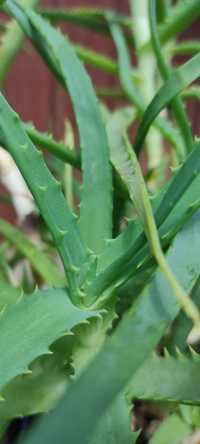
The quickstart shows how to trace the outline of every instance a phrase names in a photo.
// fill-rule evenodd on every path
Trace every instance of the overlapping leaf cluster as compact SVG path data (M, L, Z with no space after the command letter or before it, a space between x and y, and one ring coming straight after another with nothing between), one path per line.
M34 3L5 0L2 8L12 19L4 35L0 52L3 61L0 79L2 85L7 71L22 43L24 36L28 37L52 73L70 97L75 114L81 151L73 151L62 143L24 123L0 92L0 145L10 153L30 189L50 239L49 244L61 258L63 269L51 261L44 248L38 248L17 228L12 227L8 222L0 219L0 232L6 240L0 251L0 389L2 399L0 403L0 428L2 435L12 419L50 411L49 415L42 415L32 430L20 439L23 444L66 442L78 444L127 443L136 442L139 432L131 429L131 410L134 400L143 399L155 402L163 402L174 411L150 441L162 443L167 432L176 443L190 434L194 427L192 409L181 404L199 406L199 356L193 350L189 352L186 343L190 330L195 327L199 341L200 321L199 277L200 273L200 193L200 143L194 139L182 100L200 74L200 56L198 52L185 63L173 70L165 58L165 43L173 39L171 54L184 48L176 44L175 38L200 15L199 0L179 2L172 7L168 1L149 0L149 28L152 38L139 48L134 30L134 20L111 11L99 10L33 11ZM116 45L117 61L113 61L80 47L75 47L66 36L53 26L59 20L65 20L105 33ZM120 95L129 103L112 113L100 104L93 85L80 59L118 75ZM10 246L27 259L40 287L30 294L11 285L4 251ZM44 148L56 157L81 171L81 191L72 175L73 186L78 188L79 207L72 208L64 195L64 181L56 179L39 148ZM132 68L129 50L135 44L140 63L150 51L155 59L164 84L155 91L151 102L147 107L140 85L143 73ZM137 156L149 145L152 127L160 140L170 143L170 159L166 159L166 150L161 151L165 160L163 175L161 161L144 176ZM129 127L136 121L140 124L131 145L128 134ZM172 162L177 166L166 184L166 165ZM148 187L159 188L161 182L162 190L152 200L149 196ZM174 121L170 121L166 114L159 115L167 106L171 109ZM147 149L147 165L152 151ZM13 42L13 31L19 37ZM184 419L190 417L189 425Z

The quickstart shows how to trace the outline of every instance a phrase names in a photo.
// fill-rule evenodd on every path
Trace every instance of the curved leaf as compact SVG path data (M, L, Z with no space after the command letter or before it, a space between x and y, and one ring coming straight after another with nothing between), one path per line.
M192 58L184 64L177 68L166 82L160 89L153 99L149 106L147 108L144 115L137 132L135 141L134 146L136 153L139 153L141 149L144 142L145 137L152 123L162 109L175 97L195 80L200 76L200 54L198 54Z
M113 403L111 407L105 414L101 420L100 423L94 433L94 439L93 437L89 443L90 444L135 444L136 440L138 436L138 432L134 432L131 430L131 426L130 407L124 396L120 395Z
M124 36L122 31L118 25L113 18L112 13L107 13L107 17L113 38L117 51L118 55L119 73L120 80L122 87L130 101L135 105L140 115L144 114L146 107L144 102L138 91L137 85L134 84L131 74L131 63ZM154 122L155 126L162 134L174 147L179 154L181 159L185 158L184 157L183 144L179 133L172 125L169 121L159 116Z
M33 430L21 441L25 444L42 443L46 441L50 444L58 441L62 442L68 440L77 444L86 444L95 430L97 423L117 396L127 384L139 367L147 357L177 314L179 309L167 283L159 270L151 284L147 287L132 310L124 317L112 335L108 337L98 355L67 392L66 396L55 411L47 417L41 419ZM199 245L197 246L197 240L199 243L199 217L196 216L177 237L175 242L168 254L168 260L175 273L187 290L191 288L192 282L197 276L200 270L199 259ZM188 270L188 263L191 267L191 257L188 257L188 249L189 245L197 248L196 255L192 250L192 272ZM84 399L84 409L80 409L80 399ZM73 422L75 416L77 421Z
M71 297L79 298L77 287L79 286L78 281L81 277L79 266L83 270L83 264L85 264L88 258L88 254L79 232L75 218L68 206L61 190L61 184L52 176L45 163L42 154L36 149L27 135L21 122L18 115L12 109L8 104L2 94L0 94L0 142L10 152L21 172L29 188L32 193L44 219L53 237L63 262L67 274Z
M13 244L14 244L18 251L19 251L26 257L27 257L33 267L37 272L44 280L48 284L52 286L59 287L66 285L66 279L57 268L46 254L43 252L26 237L21 230L13 226L6 221L0 218L0 233Z
M165 81L169 79L171 72L170 68L164 58L159 37L157 19L157 11L156 9L157 5L156 0L149 0L149 20L151 32L151 39L152 45L157 63L159 71L163 80ZM193 140L192 133L186 112L183 106L182 101L180 97L175 97L171 102L171 107L176 120L181 132L184 146L185 150L185 153L190 152L192 148L193 144Z
M105 239L112 236L112 179L111 168L109 160L109 151L106 133L97 99L90 80L75 52L72 46L60 32L56 30L41 17L32 11L18 6L14 1L8 0L5 5L9 11L18 21L26 33L49 66L58 76L64 86L69 92L73 104L79 130L82 160L83 184L80 212L80 227L83 237L87 244L94 252L98 252L103 248Z
M0 373L0 390L12 379L18 375L27 371L30 363L40 355L49 353L49 346L57 339L67 332L69 333L74 326L90 317L95 316L97 312L83 311L74 306L70 301L65 290L49 290L45 291L38 291L29 296L23 298L17 303L7 308L0 316L0 354L1 358Z
M172 414L164 420L155 432L152 438L150 439L149 444L168 444L169 442L172 444L180 444L186 438L191 434L191 429L188 424L181 419L181 417L176 414Z
M200 15L200 5L198 0L180 0L174 7L170 9L170 12L167 17L165 22L161 25L160 30L160 38L162 43L164 43L182 32L192 24Z
M165 401L185 404L200 405L199 378L200 361L198 356L194 359L182 355L175 357L167 356L165 358L155 357L149 358L138 371L133 378L127 389L127 395L129 399L142 399L158 401Z

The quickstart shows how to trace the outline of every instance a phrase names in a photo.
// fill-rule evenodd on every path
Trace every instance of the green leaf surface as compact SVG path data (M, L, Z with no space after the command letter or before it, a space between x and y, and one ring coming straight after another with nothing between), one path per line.
M153 204L156 223L159 229L160 238L162 245L166 243L167 239L172 239L178 228L187 217L192 209L198 204L199 198L199 182L200 178L199 174L200 156L199 143L196 143L191 154L187 158L183 165L179 169L170 180L167 186L155 200ZM96 291L99 295L114 282L120 282L126 279L127 273L133 273L137 266L139 268L144 261L145 256L150 253L145 245L146 241L140 230L139 225L133 222L117 238L109 242L107 248L99 259L99 263L101 269L94 282L92 289L93 293ZM111 151L115 156L115 149L118 159L120 154L120 148L122 141L122 133L124 129L124 125L125 115L119 113L113 116L108 124ZM124 166L120 164L120 169ZM135 256L138 252L138 257Z
M97 32L102 32L109 33L109 31L105 16L106 16L106 10L98 8L90 8L68 8L62 9L54 8L39 9L39 11L45 18L49 19L53 22L64 21L86 27L93 30ZM130 26L130 21L129 17L118 13L114 11L112 11L116 21L117 22L125 26Z
M23 294L23 290L21 288L12 286L8 283L0 281L0 310L1 310L7 306L17 302Z
M177 314L179 309L177 304L166 281L158 269L155 277L150 286L146 288L136 304L122 320L112 335L108 337L99 353L88 367L70 388L62 402L54 412L39 422L33 431L28 434L21 442L28 444L47 442L52 443L68 440L77 444L85 444L93 433L98 422L117 396L127 384L137 370L142 364ZM177 237L168 254L168 262L187 291L196 279L199 272L199 245L197 245L199 237L199 214L187 226ZM192 259L188 254L188 245L193 246ZM80 409L80 399L84 399L84 409ZM79 426L73 421L76 416ZM189 273L188 264L193 267Z
M157 63L159 71L163 80L166 81L170 78L171 70L163 55L162 49L158 31L157 14L157 4L156 0L149 0L149 19L151 34L151 40L153 49ZM182 135L184 149L185 153L190 152L192 148L193 144L193 139L191 130L190 125L188 121L188 116L187 116L180 97L175 97L171 102L171 108L176 120L178 126Z
M66 332L69 332L74 326L90 317L95 316L95 312L85 311L80 310L71 303L65 290L56 290L38 291L26 297L24 297L16 304L9 307L1 314L0 321L0 353L1 357L0 376L0 390L12 379L19 374L27 371L30 364L34 359L41 355L49 352L49 346Z
M130 58L123 33L119 26L113 18L112 13L107 13L107 17L111 31L112 36L116 47L118 56L119 76L122 87L125 93L128 98L135 106L140 115L144 114L146 107L144 102L138 91L138 86L135 84L131 75L131 62ZM172 125L169 121L161 117L158 117L155 122L155 126L172 145L180 155L180 158L183 158L183 144L179 133Z
M63 362L65 357L64 350L62 350L63 356L62 358L54 351L52 355L47 356L43 356L35 360L33 364L30 367L30 374L20 375L11 380L1 392L3 400L0 404L0 423L16 418L38 414L46 412L53 408L60 398L64 395L67 385L69 382L69 372Z
M89 442L89 444L134 444L138 436L138 433L131 430L131 424L130 407L122 394L113 402L110 408L101 419L100 423L95 431L94 436Z
M180 42L175 43L171 50L174 55L178 54L183 55L181 54L187 55L185 54L194 55L200 51L200 42L197 40L184 40Z
M160 30L160 38L162 43L164 43L170 39L176 36L182 32L190 26L200 15L200 7L199 0L182 0L177 2L174 7L170 8L170 12L167 17L165 22L161 25Z
M25 236L21 230L13 226L6 221L0 218L0 233L14 245L15 245L16 249L22 253L29 261L35 270L43 279L46 283L52 286L59 287L63 287L66 283L66 278L61 273L46 254L40 250L40 248L35 245Z
M2 94L0 94L0 140L3 146L10 152L22 174L29 188L33 195L43 217L53 237L63 262L67 275L71 297L78 298L77 293L78 279L81 279L81 273L78 269L84 265L89 257L81 237L77 226L76 219L67 205L66 200L61 190L61 186L50 173L44 161L42 154L36 149L27 135L21 122L18 115L12 109L8 104Z
M164 420L155 432L152 438L150 439L149 444L179 444L190 435L191 431L190 427L176 414L172 414Z
M127 395L129 399L141 399L157 401L165 401L175 403L179 403L196 405L200 405L200 394L198 389L199 385L199 378L200 360L198 355L193 358L182 355L178 352L176 358L166 354L165 358L154 356L146 360L146 361L135 374L127 389Z
M49 134L43 133L39 131L31 124L25 124L25 128L28 135L34 144L37 145L43 149L45 149L49 152L65 162L79 169L80 169L81 164L81 160L79 154L69 149L64 143L54 140L52 134Z
M142 148L143 143L147 133L152 123L159 113L164 108L183 90L187 87L195 80L200 76L200 54L197 54L184 64L177 68L163 86L162 86L149 105L146 110L137 132L135 141L134 146L136 153L139 153Z
M173 217L181 212L181 208L185 210L196 201L199 200L198 187L200 168L200 143L195 143L193 149L192 153L188 156L186 160L183 164L179 169L170 182L157 210L155 215L157 224L160 225L166 221L167 217L169 217L168 222L169 223L170 218Z
M79 131L81 150L83 178L83 187L81 196L80 219L80 226L83 237L87 244L94 252L98 252L103 248L105 239L111 237L112 231L112 179L111 168L109 160L109 150L105 128L96 96L90 80L75 52L72 46L64 36L41 17L32 11L24 8L20 8L14 1L9 0L5 3L7 8L18 21L39 52L52 70L58 74L58 78L61 79L64 86L69 92L73 105L77 121Z

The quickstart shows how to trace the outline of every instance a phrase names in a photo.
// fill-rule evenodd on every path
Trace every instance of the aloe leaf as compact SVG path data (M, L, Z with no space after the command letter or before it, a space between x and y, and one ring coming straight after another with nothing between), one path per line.
M43 355L36 359L29 366L29 373L19 375L10 381L1 391L2 397L4 401L0 403L0 424L5 421L10 421L11 419L43 413L48 411L54 407L59 400L64 394L70 382L70 377L73 373L72 367L70 364L70 349L68 352L68 339L74 337L66 335L55 342L51 347L51 354Z
M21 8L14 2L8 0L6 6L19 22L24 30L31 39L33 43L52 69L58 73L58 77L62 79L64 87L68 90L72 100L79 130L81 150L83 179L83 186L80 211L80 227L82 235L88 246L95 252L99 252L104 247L104 239L108 238L112 236L112 180L111 167L109 161L109 151L106 133L97 99L93 88L89 78L77 57L73 48L66 39L59 31L55 29L37 14L30 10ZM99 175L99 170L103 173ZM98 207L96 204L98 199Z
M189 205L189 199L193 200L193 202L198 199L197 188L197 184L199 179L200 165L200 144L195 142L193 150L184 163L179 169L172 179L163 197L157 210L155 215L157 224L161 225L175 208L175 212L177 204L177 212L178 210L178 204L180 201L180 204L185 201L186 201L184 205ZM190 201L191 206L192 201Z
M82 45L76 45L73 45L77 55L84 63L106 72L112 74L116 75L118 71L117 64L114 59L108 57L98 52L93 51L90 49ZM132 75L137 77L137 74L132 69Z
M114 305L112 302L100 316L96 316L97 312L87 312L90 318L84 319L73 327L70 335L66 334L51 345L51 350L52 354L42 355L29 365L29 373L21 376L21 374L10 381L1 392L4 402L0 403L0 423L8 419L47 412L53 408L64 394L67 387L72 383L71 376L77 377L83 369L92 359L97 353L101 347L105 339L106 331L112 327L112 322L115 317Z
M67 22L82 26L92 30L92 31L104 33L109 37L110 35L110 30L107 23L106 16L108 9L92 8L74 8L60 9L56 8L52 9L48 8L42 9L40 7L39 11L43 17L50 20L52 23L56 23L59 21ZM132 36L129 32L132 25L130 18L124 14L120 14L115 11L112 11L116 21L118 23L124 28L125 32L125 36L128 44L134 47L134 41Z
M6 147L14 159L30 189L45 221L54 239L63 262L67 275L71 297L79 298L77 293L78 279L81 277L78 268L82 266L88 258L88 255L77 226L75 218L68 206L62 192L60 183L55 180L46 166L42 155L34 146L27 135L21 122L18 115L12 110L4 98L0 93L0 140L2 145Z
M88 27L96 31L109 32L108 26L105 18L106 10L98 8L68 8L64 9L52 8L44 9L38 9L42 16L54 22L61 21L66 21L75 24ZM129 17L115 12L113 10L113 14L117 22L125 26L130 26L130 21Z
M161 25L160 30L160 38L162 43L164 43L182 32L190 26L200 15L200 6L198 0L185 0L177 2L174 7L170 8L170 12L167 17L165 22Z
M169 283L175 296L184 309L188 316L192 318L195 324L199 324L200 319L199 316L198 311L192 301L187 296L178 283L169 266L162 251L158 233L152 209L139 163L136 156L129 143L128 139L125 135L118 150L118 156L115 155L113 160L115 167L128 189L130 197L135 206L136 210L137 211L153 255Z
M146 110L137 132L135 141L134 146L136 153L139 153L142 147L144 140L149 129L152 123L162 109L166 107L179 93L187 87L195 80L199 77L200 73L200 54L197 54L184 64L177 68L163 86L159 90Z
M191 429L188 424L181 419L181 417L176 414L172 414L164 420L155 432L152 438L150 439L149 444L168 444L169 442L172 444L179 444L191 434Z
M0 281L0 310L1 310L6 306L11 305L14 303L16 303L23 294L23 290L21 288L12 286L8 283Z
M50 444L58 441L62 442L68 439L69 441L83 444L87 443L101 417L106 411L117 396L128 383L136 371L142 364L177 314L179 310L178 304L171 293L171 289L159 270L151 284L144 291L136 304L122 320L111 336L107 338L102 348L93 361L69 389L65 397L54 413L42 419L32 431L21 441L25 444L41 443L46 441ZM177 237L173 247L169 250L168 259L170 265L183 285L188 291L200 272L199 263L199 217L195 216ZM80 409L80 399L85 399L85 409ZM190 258L187 251L190 245L194 246ZM72 420L76 416L79 426ZM190 263L190 273L187 267Z
M131 74L131 63L124 36L122 31L119 26L115 22L111 14L107 14L107 17L111 31L112 36L117 50L118 55L119 73L120 81L123 89L130 101L134 103L140 115L144 114L146 107L141 96L139 94L137 85L134 84ZM158 117L155 122L156 127L162 134L174 147L179 154L181 159L185 158L184 157L183 148L183 144L180 135L176 129L172 126L170 122L165 119Z
M188 209L192 207L199 199L199 182L200 178L199 174L200 158L199 144L196 143L192 152L170 181L166 191L162 195L160 204L155 202L154 206L157 208L155 212L155 218L157 226L160 227L160 237L162 244L166 238L187 214ZM144 259L144 253L138 253L145 245L146 241L144 236L140 232L135 232L135 224L133 223L117 238L108 243L109 253L108 259L113 257L112 263L107 263L104 253L100 256L99 261L103 270L104 264L109 266L98 274L93 285L93 293L101 294L104 290L114 282L119 281L128 272L133 272L136 267L140 268L140 266ZM118 144L122 138L118 132ZM145 254L150 254L147 250ZM119 145L117 149L119 153Z
M159 37L157 21L157 14L156 7L157 5L156 0L149 0L149 20L151 32L151 39L152 45L157 62L159 71L164 81L168 80L170 76L170 69L168 65L163 56L161 45ZM191 151L193 144L193 139L191 130L190 126L188 122L188 118L185 111L180 97L175 97L171 102L171 106L178 125L180 129L185 147L185 151L186 153Z
M188 314L188 316L193 318L194 323L198 323L199 317L198 312L194 304L186 295L174 277L166 261L161 249L159 238L151 207L142 174L136 157L129 144L128 139L118 134L117 150L116 146L111 144L111 158L115 167L128 189L130 197L133 202L138 213L150 246L152 252L166 277L169 281L175 295Z
M126 15L118 14L114 11L102 9L83 8L65 9L47 9L39 9L42 15L53 22L62 21L68 21L81 26L87 27L93 30L108 33L109 31L106 19L107 12L111 12L113 14L115 21L118 25L123 26L125 30L131 28L132 22ZM188 28L200 15L200 10L198 0L182 0L172 7L168 7L165 16L166 17L159 29L159 35L162 43L165 43ZM133 42L127 34L127 43L133 45Z
M172 53L175 55L185 55L189 54L190 55L194 55L199 52L200 52L200 42L197 40L187 40L189 41L185 41L177 42L171 49Z
M185 100L191 100L196 99L194 100L200 101L200 87L196 86L194 86L189 88L188 88L182 92L182 98Z
M196 354L194 358L182 355L178 350L177 356L173 357L167 354L164 358L156 356L147 359L145 363L140 368L133 377L127 389L127 393L128 399L142 399L158 401L165 401L173 403L178 403L180 402L184 404L199 405L200 403L200 394L198 389L199 371L199 356Z
M24 126L27 133L33 143L37 145L43 149L45 149L49 152L65 162L79 169L80 169L81 164L81 160L79 154L74 151L70 150L64 143L55 141L52 135L50 134L43 133L39 131L31 124L25 124Z
M0 320L0 351L1 355L0 384L1 389L12 379L18 375L27 371L30 364L34 359L41 355L49 352L49 346L67 331L69 333L72 327L90 317L95 316L96 312L83 311L74 306L70 301L65 290L56 290L38 291L27 297L23 297L16 305L12 305L6 309L1 315Z
M66 280L64 276L60 272L47 255L43 252L35 245L29 240L26 237L18 228L14 227L3 219L0 219L0 233L13 244L14 244L18 251L20 251L30 262L33 267L37 272L44 280L48 284L55 287L62 286L66 285Z
M5 387L1 392L4 401L0 403L0 424L4 421L8 421L14 418L33 415L47 412L55 406L55 405L64 394L68 383L69 383L67 371L64 364L60 365L57 355L54 359L54 354L45 359L44 357L38 358L34 364L30 368L30 373L25 375L20 375L15 378L9 383Z
M131 430L131 426L130 407L125 399L124 395L120 395L113 403L110 408L105 414L101 420L100 423L95 431L94 436L89 442L89 444L122 444L135 444L136 440L138 436L138 432L134 432Z

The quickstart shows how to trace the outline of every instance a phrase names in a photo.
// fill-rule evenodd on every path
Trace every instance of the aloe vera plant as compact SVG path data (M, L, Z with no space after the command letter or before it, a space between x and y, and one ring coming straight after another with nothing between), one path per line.
M200 75L200 55L197 43L190 52L186 43L176 43L177 36L200 15L199 0L180 1L173 5L168 1L144 0L149 36L142 47L138 29L134 32L134 19L109 10L32 10L36 3L27 4L13 0L5 0L1 7L11 19L11 28L19 34L14 46L7 29L0 50L4 55L0 73L1 83L26 35L71 100L75 114L80 147L74 147L71 124L63 142L59 142L49 134L41 133L32 125L25 123L9 104L4 94L0 92L0 144L13 158L34 198L39 213L37 239L29 239L23 229L0 219L0 233L5 238L0 247L0 432L3 437L12 419L41 414L29 431L19 436L19 443L26 444L68 442L76 444L130 443L139 442L143 432L131 426L135 402L144 400L158 405L162 400L163 422L148 442L162 444L167 434L172 443L181 442L199 427L199 379L200 301L199 297L200 251L200 143L194 137L183 101L189 97L198 98L198 86L190 86ZM110 60L72 42L54 26L60 19L104 33L115 42L117 60ZM81 60L119 76L119 92L126 100L126 105L112 112L100 103L93 85ZM152 99L148 105L142 95L143 71L132 66L130 52L135 48L141 67L153 59L158 81L151 84ZM173 53L185 50L190 59L175 68L170 67ZM147 160L147 171L142 171L139 156L142 150ZM154 151L160 155L152 163L153 148L148 146L153 140L160 144ZM132 123L139 123L134 138L128 135ZM170 145L168 159L164 146L166 139ZM22 273L16 282L16 270L20 265ZM166 108L170 108L173 121L166 112L158 115ZM73 174L73 168L80 170L79 180ZM166 174L168 166L174 167L170 176ZM47 150L50 156L44 157L41 149ZM195 334L196 344L189 346ZM154 137L147 138L153 127ZM57 171L55 159L60 161ZM173 44L166 46L171 38Z

